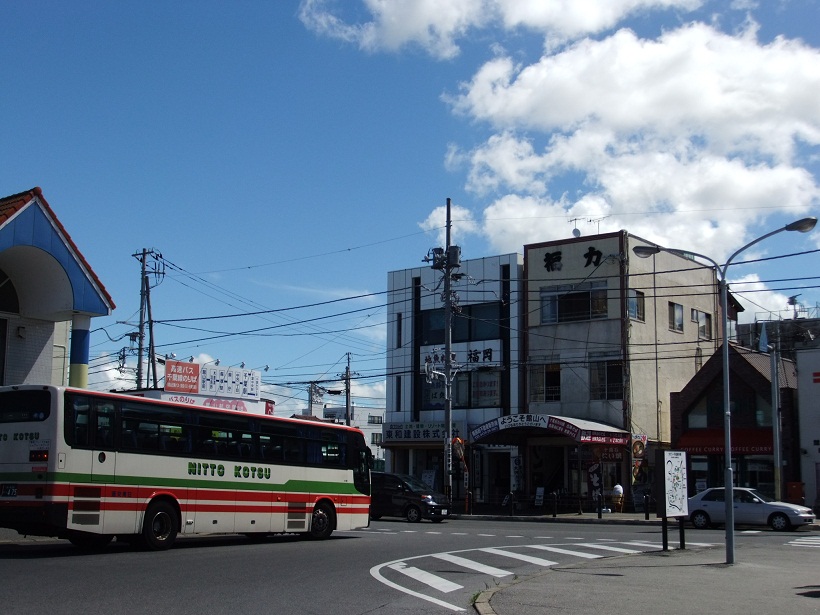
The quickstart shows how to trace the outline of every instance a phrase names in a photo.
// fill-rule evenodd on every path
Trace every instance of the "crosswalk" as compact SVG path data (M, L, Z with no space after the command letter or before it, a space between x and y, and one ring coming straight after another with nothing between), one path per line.
M789 546L800 547L816 548L820 548L820 536L812 535L808 536L802 536L793 540L792 540L787 543Z
M426 554L383 563L371 568L370 573L376 580L407 595L413 596L455 612L460 612L466 609L446 599L448 594L453 595L460 591L468 591L466 587L482 587L490 584L488 579L501 579L532 574L538 570L579 561L656 551L662 548L662 542L632 540L618 541L609 541L537 544L490 547L477 547L472 549ZM688 547L711 547L715 543L687 543Z

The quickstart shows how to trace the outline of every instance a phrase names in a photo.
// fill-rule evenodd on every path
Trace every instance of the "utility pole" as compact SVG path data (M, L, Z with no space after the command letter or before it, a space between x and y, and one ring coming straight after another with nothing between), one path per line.
M351 378L350 363L350 351L347 354L347 364L345 372L345 385L346 407L345 418L346 416L346 425L351 426L351 386L350 382Z
M451 198L446 198L446 243L445 248L433 248L425 259L426 263L432 261L431 268L443 271L443 297L445 322L444 331L444 373L431 370L429 364L426 365L428 383L434 377L443 377L445 385L444 470L444 493L450 503L452 500L453 471L452 450L453 435L452 430L452 380L457 370L454 365L452 351L452 332L453 298L451 288L451 283L455 276L454 270L460 268L461 262L461 247L451 245Z
M153 378L154 388L158 388L154 339L153 334L153 320L150 299L150 284L148 278L147 260L149 255L157 261L151 273L155 275L158 284L164 275L164 267L161 254L152 249L145 249L132 255L140 261L140 317L138 333L138 358L136 374L136 388L142 387L143 366L143 358L145 354L145 338L146 316L149 329L149 368L153 368ZM146 388L150 388L150 383L146 377Z
M146 299L148 292L146 270L146 262L147 250L143 249L141 253L132 255L139 259L141 264L140 281L140 316L138 334L138 357L136 379L136 388L139 389L142 385L144 345L145 337L146 305Z

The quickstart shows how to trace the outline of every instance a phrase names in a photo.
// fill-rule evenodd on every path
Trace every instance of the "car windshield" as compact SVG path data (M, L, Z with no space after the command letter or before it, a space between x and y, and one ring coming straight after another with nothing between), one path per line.
M410 475L406 475L401 477L414 491L426 491L431 492L434 490L425 483L418 479Z
M775 501L774 499L767 496L763 494L756 490L750 490L750 493L764 502L771 502Z

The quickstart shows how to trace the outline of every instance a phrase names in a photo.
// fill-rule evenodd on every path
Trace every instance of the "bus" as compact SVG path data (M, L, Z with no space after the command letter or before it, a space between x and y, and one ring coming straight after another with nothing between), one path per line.
M0 387L0 526L25 535L65 538L80 548L101 549L113 539L141 545L150 550L170 549L178 535L213 534L245 534L258 537L276 533L299 533L317 539L328 538L335 529L345 531L369 526L371 453L360 429L315 420L282 418L177 404L130 395L54 386L22 385Z

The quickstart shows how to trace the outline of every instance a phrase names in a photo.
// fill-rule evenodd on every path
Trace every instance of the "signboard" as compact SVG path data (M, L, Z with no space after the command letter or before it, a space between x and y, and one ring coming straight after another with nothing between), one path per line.
M165 383L164 390L170 393L201 395L213 397L225 397L246 400L260 400L261 372L237 367L222 367L214 365L204 365L168 359L165 365Z
M503 430L523 427L549 430L567 436L580 443L615 445L626 446L631 438L629 433L616 429L608 430L606 425L582 419L539 414L513 414L493 419L471 430L471 441L475 442L492 434Z
M385 423L383 427L383 444L402 441L413 442L441 442L443 446L445 434L445 422L418 422L396 423ZM458 426L454 422L451 430L453 434L458 433Z
M484 340L486 341L460 342L451 345L451 361L458 366L460 370L467 371L480 367L502 367L502 340ZM446 357L444 349L438 346L422 346L420 350L421 365L430 364L438 371L443 371Z
M675 517L688 517L688 511L686 453L682 451L658 450L656 454L656 487L661 491L656 499L658 508L657 515L664 518Z

